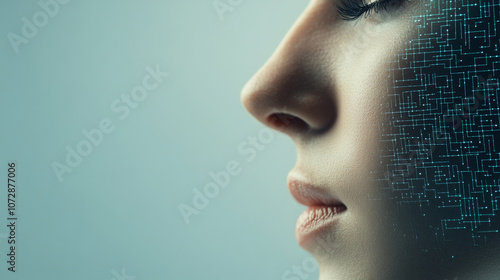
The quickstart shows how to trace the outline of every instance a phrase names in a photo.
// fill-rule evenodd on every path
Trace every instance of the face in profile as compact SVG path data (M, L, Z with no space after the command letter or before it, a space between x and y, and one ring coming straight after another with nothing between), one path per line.
M293 198L309 208L298 218L296 230L297 242L315 257L319 265L321 279L500 279L500 258L498 208L500 194L499 183L500 144L497 133L500 129L498 97L498 41L496 23L500 4L488 1L472 5L467 0L447 1L387 0L371 1L349 0L312 0L266 63L247 83L242 92L242 101L247 110L260 122L289 136L297 147L297 163L288 176L287 183Z

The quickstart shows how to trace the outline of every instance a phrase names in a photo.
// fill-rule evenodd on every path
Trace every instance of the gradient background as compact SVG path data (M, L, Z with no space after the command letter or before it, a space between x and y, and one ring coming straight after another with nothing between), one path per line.
M0 183L0 266L0 279L117 279L122 272L136 280L159 279L282 279L282 274L310 256L296 244L294 229L297 217L305 208L294 201L286 186L286 175L295 163L295 149L290 139L275 132L273 141L249 163L236 149L249 136L256 136L263 127L246 112L240 102L240 89L271 54L296 18L307 5L307 0L244 1L220 19L211 1L73 1L59 7L59 12L15 53L7 36L10 31L20 35L24 16L31 21L34 14L42 10L37 1L1 1L0 6L0 62ZM212 181L208 172L223 170L230 159L241 163L242 173L231 178L230 184L186 225L178 209L179 203L192 204L193 188L202 189L205 184ZM60 183L51 166L53 161L65 162L66 146L74 147L85 138L80 131L97 128L103 118L111 119L116 128L70 173L66 173ZM109 109L112 101L141 83L149 64L171 74L122 121ZM17 273L7 271L7 162L17 161ZM317 271L307 279L318 279Z

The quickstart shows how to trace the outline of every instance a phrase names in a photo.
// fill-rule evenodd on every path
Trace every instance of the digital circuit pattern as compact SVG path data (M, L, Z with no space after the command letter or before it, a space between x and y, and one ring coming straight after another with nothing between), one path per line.
M427 218L437 237L448 240L460 235L472 239L475 245L487 242L488 237L499 234L500 190L500 116L499 100L500 74L499 40L500 1L460 0L446 1L434 0L429 2L424 14L414 18L418 25L418 34L407 45L403 53L396 58L396 66L393 70L393 80L387 117L389 122L383 126L383 140L388 147L385 160L387 164L384 176L388 188L401 203L418 205L423 217Z

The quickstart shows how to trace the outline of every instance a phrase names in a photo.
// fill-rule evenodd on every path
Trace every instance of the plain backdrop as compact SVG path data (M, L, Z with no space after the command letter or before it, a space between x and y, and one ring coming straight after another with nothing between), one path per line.
M286 174L294 167L296 152L290 139L277 133L251 157L238 151L240 145L247 148L248 137L258 137L264 127L250 116L240 104L240 89L270 56L290 27L308 3L302 0L243 0L220 18L211 0L185 1L84 1L72 0L48 14L42 6L50 0L35 1L1 1L0 6L0 183L0 279L143 280L166 279L281 279L295 265L300 266L310 256L295 242L295 220L305 208L293 200L286 187ZM213 180L209 173L223 171L231 160L237 162L241 170L205 207L186 224L179 210L180 203L193 206L194 187L200 190ZM16 273L8 272L7 183L7 162L17 163L16 224ZM86 140L82 130L93 131L104 119L110 119L114 128L85 156L59 179L53 167L55 162L66 165L67 149L77 149L79 143ZM147 66L169 72L168 76L123 118L110 107L124 95L130 95L148 74ZM319 274L315 270L304 279L317 279ZM36 22L36 31L25 26ZM220 1L229 5L239 1Z

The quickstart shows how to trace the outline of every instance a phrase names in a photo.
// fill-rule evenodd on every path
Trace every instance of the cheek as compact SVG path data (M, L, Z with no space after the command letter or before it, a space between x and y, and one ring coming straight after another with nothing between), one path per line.
M402 78L401 73L393 71L404 63L401 55L404 51L408 41L416 37L416 33L411 26L401 23L369 28L369 23L361 23L360 29L367 32L358 33L358 37L352 35L349 47L356 51L350 54L346 54L342 59L341 72L338 77L341 82L338 91L339 114L338 123L339 137L343 137L349 160L344 166L352 167L352 180L356 183L357 189L352 191L358 199L384 198L386 205L378 209L393 209L384 213L385 217L384 227L392 227L395 221L405 223L412 220L418 211L416 207L404 209L398 208L396 201L393 196L397 194L391 189L393 183L387 179L396 179L400 177L388 178L387 169L391 164L390 159L394 157L394 147L398 140L393 137L392 123L388 117L394 108L398 93L393 91L394 81ZM360 213L364 218L366 212L380 211L372 208L375 202L367 201ZM410 152L406 158L410 162L415 162L422 153ZM403 172L414 172L409 165L400 166ZM370 225L370 215L366 215L367 219L362 221ZM407 234L403 231L404 225L399 226L401 235ZM368 174L363 177L356 174ZM381 223L375 226L382 226Z
M369 23L360 22L359 30L364 32L354 33L349 44L344 45L355 51L351 54L347 54L342 58L340 67L343 71L338 73L338 93L339 115L338 124L341 131L340 135L351 138L349 140L355 148L352 157L360 160L359 166L364 166L364 170L380 168L380 157L383 151L380 147L383 131L381 126L386 123L386 111L390 106L393 81L393 68L397 65L396 56L401 53L410 32L409 28L404 28L404 24L396 24L380 27L374 26Z

